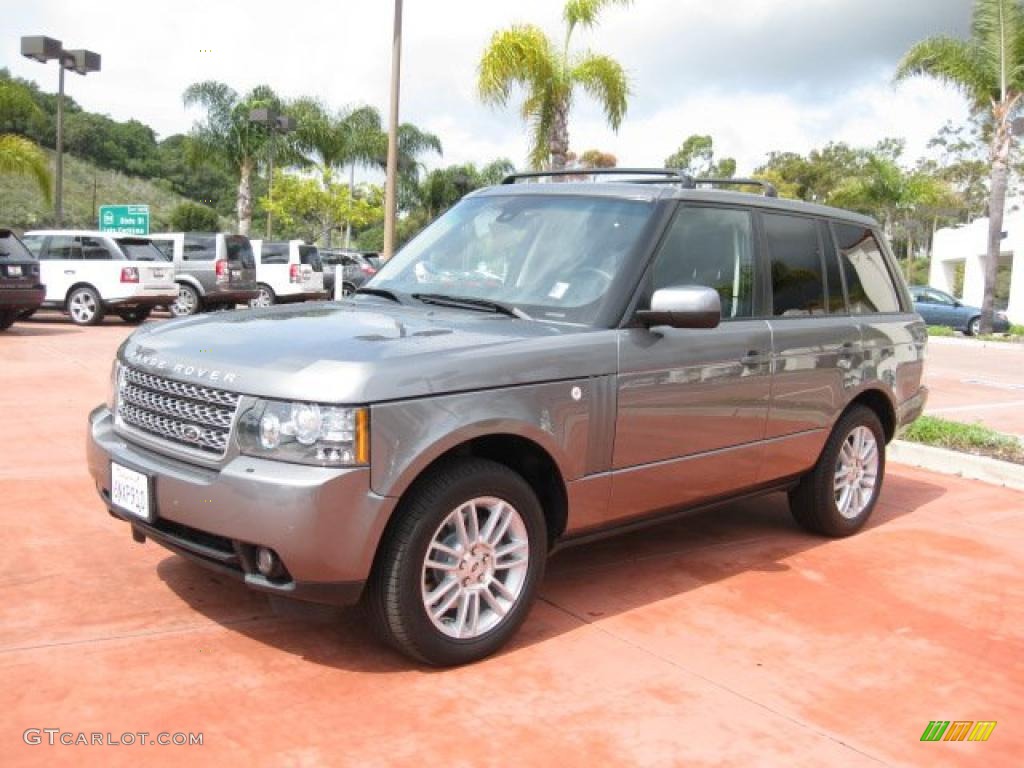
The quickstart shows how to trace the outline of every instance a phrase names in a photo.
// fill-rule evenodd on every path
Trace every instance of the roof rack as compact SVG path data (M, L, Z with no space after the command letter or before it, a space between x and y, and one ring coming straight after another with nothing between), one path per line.
M695 178L680 169L654 168L584 168L521 172L507 175L500 184L507 185L514 184L521 180L583 176L642 176L654 178L628 179L628 183L643 184L678 184L685 189L695 189L698 185L717 186L759 186L763 191L764 196L773 198L778 197L777 189L770 183L764 180L749 178Z

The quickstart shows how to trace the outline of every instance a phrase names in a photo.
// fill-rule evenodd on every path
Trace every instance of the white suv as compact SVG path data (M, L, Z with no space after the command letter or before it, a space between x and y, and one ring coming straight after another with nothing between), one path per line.
M113 311L129 323L140 323L148 317L153 307L173 303L178 293L173 266L148 238L124 234L82 230L39 230L26 233L23 242L39 258L42 282L47 286L43 308L57 308L66 311L74 324L93 325L101 322L107 311Z
M323 268L317 248L300 240L276 241L253 240L252 245L256 263L256 277L259 294L249 302L252 307L267 306L280 302L299 301L325 298Z

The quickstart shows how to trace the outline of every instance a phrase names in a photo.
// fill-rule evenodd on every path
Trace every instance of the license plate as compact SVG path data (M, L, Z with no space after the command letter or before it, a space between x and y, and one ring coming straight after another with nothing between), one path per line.
M152 270L152 277L158 280L166 278L166 270Z
M7 267L7 273L9 277L21 277L23 273L21 265L12 265Z
M117 508L141 519L149 521L151 517L150 482L148 476L112 461L111 466L111 502Z
M233 280L237 280L241 279L241 271L237 270L232 270L231 273L231 277Z

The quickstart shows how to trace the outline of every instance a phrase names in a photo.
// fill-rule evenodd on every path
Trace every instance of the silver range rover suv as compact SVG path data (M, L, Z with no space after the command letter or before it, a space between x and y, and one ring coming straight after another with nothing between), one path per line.
M926 334L875 221L849 212L779 199L767 184L758 195L736 192L672 171L618 171L579 183L542 182L526 173L469 196L423 231L349 300L182 319L140 328L118 349L109 399L89 416L88 460L99 494L112 515L128 523L137 542L147 538L267 593L332 604L363 603L383 638L405 653L429 664L452 665L478 660L500 648L525 620L553 549L742 496L788 491L795 522L811 532L833 537L853 534L867 522L883 485L886 446L898 428L920 415Z

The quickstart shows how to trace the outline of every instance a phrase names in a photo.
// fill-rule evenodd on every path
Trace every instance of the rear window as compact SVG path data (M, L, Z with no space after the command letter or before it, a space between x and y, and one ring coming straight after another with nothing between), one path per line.
M870 229L859 225L844 223L834 223L833 227L839 250L841 262L846 281L850 312L855 314L895 312L901 311L898 296L893 284L893 278L886 264L879 243Z
M168 261L167 256L150 241L143 239L121 238L115 240L118 244L128 260L135 261Z
M299 254L301 263L310 265L315 272L323 272L323 265L319 255L318 249L314 246L306 245L299 245Z
M226 235L225 240L227 259L230 263L240 263L243 269L251 269L255 267L255 261L250 240L246 237L241 235Z
M18 239L13 233L8 230L0 230L0 260L30 260L35 259L33 255Z
M289 257L289 247L287 243L271 243L263 242L261 249L261 263L265 265L270 264L287 264Z
M23 245L29 250L32 255L38 259L41 251L44 239L44 236L40 235L26 235L22 240Z
M183 249L183 259L187 261L213 261L216 257L216 240L214 235L185 235Z
M174 250L174 242L169 240L155 240L151 243L165 256L168 261L173 260Z

